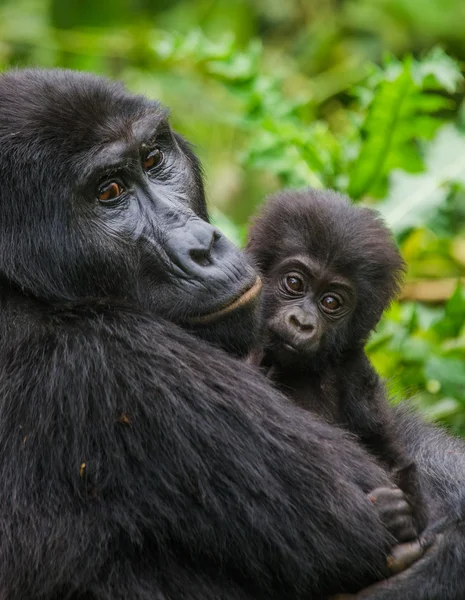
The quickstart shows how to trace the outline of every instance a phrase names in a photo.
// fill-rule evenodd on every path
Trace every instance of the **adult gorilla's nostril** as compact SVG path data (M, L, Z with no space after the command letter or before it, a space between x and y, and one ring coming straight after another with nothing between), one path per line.
M193 262L194 262L200 266L205 267L211 265L210 250L204 250L194 249L189 252L189 255Z
M208 247L204 248L199 248L193 249L189 251L189 255L193 262L194 262L200 266L204 267L208 266L212 264L212 251L214 243L222 236L218 231L213 231Z

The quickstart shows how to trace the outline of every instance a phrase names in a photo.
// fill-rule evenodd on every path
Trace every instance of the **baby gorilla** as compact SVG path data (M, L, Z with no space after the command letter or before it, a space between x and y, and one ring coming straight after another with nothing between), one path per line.
M345 198L332 191L285 191L270 199L251 227L247 251L264 279L263 310L264 336L260 349L253 353L250 360L265 369L278 386L297 404L322 416L328 421L339 424L357 436L364 446L392 471L395 480L414 512L407 525L405 520L396 534L402 542L424 529L427 519L427 511L420 492L415 466L404 450L395 429L383 384L364 352L364 346L370 333L378 323L383 312L398 291L404 264L388 230L373 210L353 205Z

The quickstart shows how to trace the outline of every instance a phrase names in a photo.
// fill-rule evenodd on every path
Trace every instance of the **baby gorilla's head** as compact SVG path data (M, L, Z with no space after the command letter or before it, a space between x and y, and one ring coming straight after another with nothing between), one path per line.
M378 322L383 312L398 291L404 265L390 233L375 211L351 204L348 199L334 192L307 189L303 191L287 191L271 197L251 227L247 250L264 281L263 315L266 332L266 351L271 354L276 362L298 364L310 360L317 368L319 360L338 359L345 351L363 346L369 334Z

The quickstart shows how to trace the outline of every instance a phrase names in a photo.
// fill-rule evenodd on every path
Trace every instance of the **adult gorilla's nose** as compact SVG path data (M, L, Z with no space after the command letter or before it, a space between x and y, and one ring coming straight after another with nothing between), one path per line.
M166 232L167 250L170 257L183 271L191 275L201 273L203 269L212 265L217 257L218 253L218 245L222 237L221 233L210 224L196 217L190 217L183 224L179 223L174 226L171 224L169 231Z
M251 271L250 267L236 247L221 233L212 225L196 217L192 217L180 226L173 227L167 232L168 252L174 263L190 276L196 277L203 281L212 279L220 281L224 279L230 279L233 274L233 279L247 277Z
M212 264L213 259L213 255L216 249L214 244L221 238L221 234L218 231L214 230L212 232L208 232L199 239L198 239L193 248L189 250L188 254L193 262L202 267L206 267Z

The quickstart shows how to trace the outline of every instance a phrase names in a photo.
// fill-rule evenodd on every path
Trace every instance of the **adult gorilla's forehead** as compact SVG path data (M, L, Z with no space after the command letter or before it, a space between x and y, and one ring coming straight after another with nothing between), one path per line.
M74 146L77 168L78 185L86 182L89 177L98 171L109 172L113 169L118 169L124 166L130 166L131 160L139 160L140 152L149 152L157 143L158 136L166 132L169 128L167 123L168 111L155 104L153 109L132 117L123 116L115 112L99 123L95 127L101 131L98 142L94 144L89 143L86 147L78 150Z
M140 135L142 128L166 119L167 111L157 102L128 93L121 84L92 75L63 70L28 70L7 72L0 77L0 139L15 146L15 142L36 141L43 148L45 144L53 144L63 152L69 144L74 152L88 149L94 145L110 142L136 134Z

